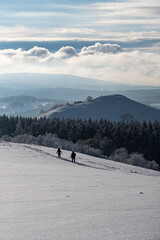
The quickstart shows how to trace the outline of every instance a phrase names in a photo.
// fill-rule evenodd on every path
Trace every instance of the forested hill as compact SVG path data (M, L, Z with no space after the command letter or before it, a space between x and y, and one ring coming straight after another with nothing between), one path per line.
M92 100L83 102L78 102L74 104L69 104L65 106L60 107L49 112L51 113L47 116L51 118L57 117L62 118L68 119L66 118L77 119L87 119L91 118L93 120L98 120L102 118L105 119L113 121L129 120L152 121L160 120L160 110L155 109L151 107L145 105L132 100L124 96L120 95L111 95L109 96L102 96Z
M102 153L108 156L117 149L122 147L126 148L129 153L137 152L138 153L143 154L146 159L151 161L154 160L160 165L160 121L151 122L129 121L113 122L105 120L93 121L91 119L83 121L84 120L63 119L61 120L57 118L53 119L47 118L29 118L0 116L0 137L7 135L11 137L14 137L21 134L27 134L36 137L50 133L51 134L56 134L59 138L68 140L78 144L84 144L88 145L92 147L101 149Z

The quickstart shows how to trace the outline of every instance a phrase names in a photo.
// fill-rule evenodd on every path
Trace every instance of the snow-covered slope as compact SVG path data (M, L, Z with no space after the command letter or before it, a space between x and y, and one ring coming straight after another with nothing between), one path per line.
M151 121L160 120L160 110L155 109L151 107L145 105L132 100L124 96L120 95L112 95L108 96L102 96L95 99L91 101L88 101L76 104L68 105L55 109L54 110L49 112L50 113L45 115L49 116L48 115L52 118L56 117L65 118L73 118L77 119L78 118L87 119L91 118L92 120L107 119L112 121L129 120L139 120L143 121L144 120L148 121L151 120Z
M0 143L0 239L5 240L76 240L108 240L160 240L160 232L159 228L160 224L160 193L159 189L160 181L160 173L154 171L122 164L77 153L76 164L71 163L70 158L70 152L63 151L61 160L56 157L56 149L29 145L24 145L9 143Z

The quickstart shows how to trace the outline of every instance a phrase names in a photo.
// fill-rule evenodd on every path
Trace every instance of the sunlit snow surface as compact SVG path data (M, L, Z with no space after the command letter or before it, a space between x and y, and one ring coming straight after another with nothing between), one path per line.
M0 143L0 240L107 240L160 240L160 173L153 171L122 164L77 153L76 164L71 163L70 158L70 152L63 151L61 160L56 157L56 149L42 147L36 146L5 143Z

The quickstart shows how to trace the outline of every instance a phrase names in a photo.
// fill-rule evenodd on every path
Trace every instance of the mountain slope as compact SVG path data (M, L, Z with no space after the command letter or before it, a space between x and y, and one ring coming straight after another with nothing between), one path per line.
M159 227L160 223L160 213L159 208L160 194L159 189L160 177L160 173L154 171L97 158L77 153L76 164L71 163L70 158L70 152L62 150L62 159L58 159L56 155L56 149L36 146L8 143L0 143L0 182L1 186L0 197L1 201L0 208L1 213L0 218L1 224L0 239L25 240L31 239L46 240L58 239L65 240L86 240L90 239L113 240L138 240L159 239L160 233Z
M64 118L73 118L77 119L78 118L87 119L91 118L92 120L107 119L112 121L129 120L139 120L143 121L144 120L148 121L151 120L151 121L160 120L160 111L132 100L128 98L121 95L112 95L110 96L102 96L97 98L93 100L80 103L61 107L49 112L47 115L51 118L57 117Z

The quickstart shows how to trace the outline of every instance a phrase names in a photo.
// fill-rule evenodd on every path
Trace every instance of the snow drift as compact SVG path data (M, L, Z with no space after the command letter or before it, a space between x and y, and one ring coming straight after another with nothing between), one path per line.
M47 240L59 239L64 240L86 240L91 239L95 240L99 239L104 240L146 240L151 239L158 240L160 236L160 211L159 207L160 195L159 189L160 177L160 173L154 171L122 164L77 153L76 164L71 163L70 158L70 152L64 150L62 154L62 160L57 158L55 149L30 145L23 145L11 143L1 143L0 146L0 198L1 202L0 207L0 239L6 240L10 239L15 240L26 240L30 239Z

